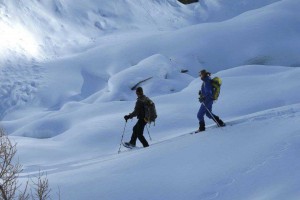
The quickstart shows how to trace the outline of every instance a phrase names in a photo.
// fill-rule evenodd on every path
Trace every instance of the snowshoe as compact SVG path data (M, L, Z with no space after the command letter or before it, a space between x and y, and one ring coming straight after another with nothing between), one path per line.
M131 149L137 147L129 142L125 142L123 143L122 143L124 147L129 148Z

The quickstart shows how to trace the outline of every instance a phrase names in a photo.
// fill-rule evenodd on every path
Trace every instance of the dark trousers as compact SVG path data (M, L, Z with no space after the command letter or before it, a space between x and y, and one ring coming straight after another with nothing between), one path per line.
M139 140L143 145L144 147L148 147L149 145L147 141L143 135L145 125L147 124L143 119L139 119L135 126L133 127L133 131L130 142L131 144L136 145L136 140L139 139Z

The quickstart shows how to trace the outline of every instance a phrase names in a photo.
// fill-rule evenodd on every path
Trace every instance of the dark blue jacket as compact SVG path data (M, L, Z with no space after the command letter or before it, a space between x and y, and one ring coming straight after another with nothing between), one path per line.
M205 102L208 102L213 101L213 88L211 82L211 78L208 76L206 76L203 81L203 83L201 87L201 93L204 98L205 96Z

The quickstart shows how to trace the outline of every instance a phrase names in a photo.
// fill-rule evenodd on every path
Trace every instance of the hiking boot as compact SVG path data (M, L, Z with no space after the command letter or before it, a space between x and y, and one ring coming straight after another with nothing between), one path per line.
M225 127L227 125L221 120L217 123L219 123L220 127Z
M218 118L217 122L219 127L225 127L226 125L222 120Z
M226 125L218 116L214 115L214 120L215 118L214 122L215 121L219 127L225 127Z
M199 122L199 128L197 132L200 132L205 131L205 123L206 122L203 121Z

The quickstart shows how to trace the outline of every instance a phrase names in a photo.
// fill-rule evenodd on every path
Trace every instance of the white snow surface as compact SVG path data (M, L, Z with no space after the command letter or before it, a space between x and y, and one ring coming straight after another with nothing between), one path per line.
M52 188L52 199L58 199L56 192L59 185L62 199L117 200L121 199L162 200L168 199L175 200L189 199L250 200L298 200L300 196L300 163L298 157L300 149L300 93L300 56L300 1L294 0L205 0L189 5L184 5L174 0L98 1L57 0L53 1L33 1L2 0L0 4L0 81L0 111L1 123L13 141L17 143L18 157L24 169L20 177L20 183L38 174L40 170L46 172ZM136 118L126 124L123 116L133 111L136 97L133 87L143 86L145 94L155 102L158 114L156 125L145 129L144 134L150 144L149 148L142 148L138 141L138 149L129 150L121 146L121 153L117 154L124 129L124 141L129 141ZM197 113L200 106L197 95L202 83L197 73L204 68L212 72L212 76L221 77L223 82L220 97L213 107L213 112L222 118L228 126L217 129L212 120L206 119L207 131L199 134L189 134L198 128ZM153 138L150 142L148 130Z

